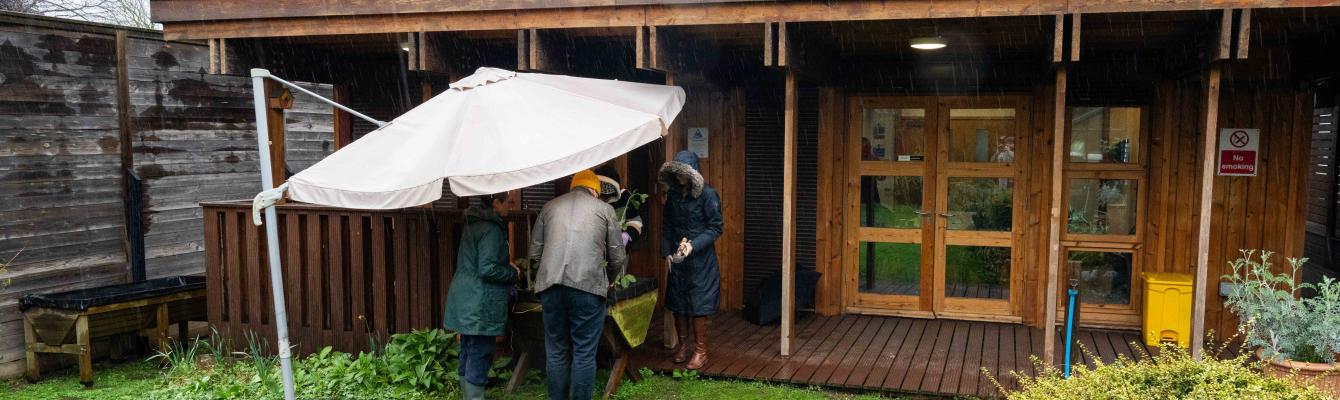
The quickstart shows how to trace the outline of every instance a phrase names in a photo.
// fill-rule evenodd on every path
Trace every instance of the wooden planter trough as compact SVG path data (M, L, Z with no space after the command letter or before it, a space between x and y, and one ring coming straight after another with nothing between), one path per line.
M631 350L644 343L657 302L657 281L653 278L644 278L623 289L613 289L607 298L608 313L602 335L601 351L612 359L611 371L602 399L609 399L618 388L624 376L637 381L641 377L631 363ZM544 348L544 329L541 306L537 297L532 292L520 292L509 319L511 340L514 348L519 352L512 376L505 389L506 393L512 393L523 380L532 363L538 361L543 362Z
M206 320L205 281L203 277L183 276L49 294L25 296L20 303L24 318L27 377L30 381L37 381L41 375L37 355L44 353L77 355L79 362L80 382L86 386L92 386L92 353L90 344L93 339L124 334L139 334L155 341L160 351L167 351L169 342L168 326L178 322L180 338L185 336L189 321L202 321Z

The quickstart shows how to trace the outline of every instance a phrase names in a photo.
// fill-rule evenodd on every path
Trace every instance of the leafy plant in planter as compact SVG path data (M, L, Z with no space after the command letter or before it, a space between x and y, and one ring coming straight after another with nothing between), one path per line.
M1340 282L1326 277L1318 284L1298 283L1298 271L1307 259L1288 258L1289 268L1286 273L1276 274L1271 268L1271 259L1274 253L1269 251L1241 250L1242 257L1230 262L1232 273L1223 277L1231 285L1226 303L1239 318L1239 329L1244 336L1247 345L1258 348L1267 372L1276 375L1288 375L1289 370L1301 370L1300 375L1327 376L1324 381L1318 380L1315 384L1335 395L1340 393L1340 371L1335 370L1336 353L1340 351ZM1314 297L1304 298L1299 293L1304 289L1313 289L1317 293Z
M527 292L533 291L535 281L535 274L538 267L538 260L532 260L524 258L519 258L513 262L522 273L524 279L517 284L520 291ZM616 209L615 210L620 219L620 229L627 229L627 213L630 208L634 210L639 210L649 197L649 194L641 193L630 189L629 192L630 197L624 206ZM625 288L637 281L636 277L630 274L623 274L615 279L614 285L618 288Z

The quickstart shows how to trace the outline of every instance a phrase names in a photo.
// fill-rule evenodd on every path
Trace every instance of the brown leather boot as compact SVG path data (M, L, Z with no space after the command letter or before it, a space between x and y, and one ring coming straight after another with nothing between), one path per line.
M691 343L692 333L692 323L689 316L674 315L675 324L677 329L678 343L673 352L673 363L680 364L687 362L692 352L694 347Z
M694 317L693 322L695 330L695 349L686 367L689 370L697 370L703 367L706 363L708 359L707 348L707 317Z

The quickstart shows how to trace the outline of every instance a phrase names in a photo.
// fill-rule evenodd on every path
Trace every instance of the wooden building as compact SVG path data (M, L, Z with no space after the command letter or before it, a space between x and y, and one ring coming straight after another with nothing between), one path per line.
M379 118L392 118L480 65L685 86L689 101L669 137L615 161L634 188L656 193L655 168L678 149L699 149L708 181L722 193L726 230L718 244L724 306L738 310L771 275L792 283L799 268L819 271L815 310L821 317L762 330L737 329L739 343L770 343L720 352L742 368L756 357L768 366L743 374L723 366L716 374L834 385L947 393L979 393L971 350L947 346L948 361L934 344L1011 352L1010 361L991 361L993 369L1027 368L1027 354L1052 359L1067 281L1076 280L1082 292L1082 327L1117 331L1110 343L1128 342L1141 323L1144 273L1171 272L1196 276L1195 337L1236 332L1236 321L1223 305L1217 282L1240 249L1258 248L1302 256L1315 108L1334 107L1340 2L1321 0L1250 0L1133 2L1004 0L885 1L591 0L465 2L405 1L334 4L311 1L231 1L151 0L153 14L169 39L205 40L210 44L212 73L237 74L262 66L281 76L334 85L336 96ZM294 250L295 261L341 270L333 277L358 286L355 277L405 263L435 271L421 293L440 297L449 278L450 248L379 262L386 253L415 253L414 246L390 251L389 221L423 215L428 243L450 243L429 210L373 214L290 205L292 243L364 243L352 251ZM398 295L390 278L328 297L341 316L313 331L317 339L357 342L357 312L412 312L413 298L387 302L371 294ZM242 223L241 205L206 205L206 234L220 236L206 270L242 272L264 260L234 259L238 246L257 243ZM1259 148L1253 176L1219 175L1220 130L1242 130ZM817 357L820 366L886 368L880 377L822 376L804 363ZM633 272L653 276L662 268L653 242L635 251ZM336 137L351 141L368 128L337 114ZM523 207L535 208L555 191L553 185L523 190ZM898 367L936 376L936 383L893 377ZM887 362L903 343L912 343L911 361ZM404 316L401 327L432 325L433 316ZM835 325L858 333L823 341ZM950 369L975 372L949 381ZM793 298L792 286L783 284L783 299ZM649 216L654 233L660 213ZM706 146L688 136L706 135ZM908 339L887 340L898 331Z

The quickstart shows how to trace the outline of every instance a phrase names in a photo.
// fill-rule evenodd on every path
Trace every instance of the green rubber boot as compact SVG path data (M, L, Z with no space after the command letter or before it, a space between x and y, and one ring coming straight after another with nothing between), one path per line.
M484 386L474 385L462 378L460 381L462 393L462 400L483 400L486 389Z

